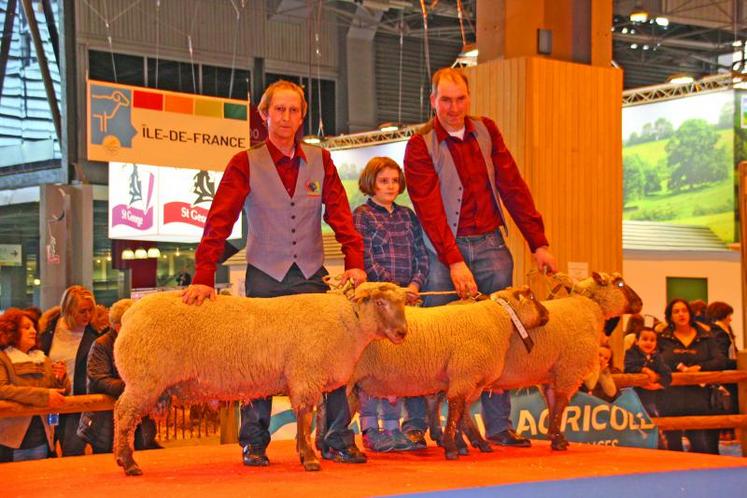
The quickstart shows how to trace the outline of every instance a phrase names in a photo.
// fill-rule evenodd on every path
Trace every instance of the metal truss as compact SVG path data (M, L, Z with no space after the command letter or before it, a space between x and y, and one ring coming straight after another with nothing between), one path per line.
M714 92L733 88L734 84L734 76L730 73L723 73L706 77L688 84L664 84L651 86L628 90L623 92L623 106L625 107L660 101L668 100L690 95Z
M348 149L353 148L370 145L377 145L405 140L415 134L422 124L416 125L407 125L393 131L381 131L377 130L369 132L365 132L331 137L323 141L320 145L327 149L336 150Z

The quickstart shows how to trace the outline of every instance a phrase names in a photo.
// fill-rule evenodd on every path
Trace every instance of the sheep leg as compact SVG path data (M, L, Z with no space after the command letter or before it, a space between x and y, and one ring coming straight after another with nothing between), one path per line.
M475 422L469 407L467 407L463 416L461 427L463 432L466 434L472 446L484 453L494 452L491 445L483 438Z
M448 416L442 440L445 453L446 460L456 460L459 456L457 445L455 440L457 428L461 421L464 412L465 404L465 396L448 398Z
M115 430L114 435L114 454L118 465L124 468L125 475L142 475L143 472L135 461L133 456L134 450L134 436L136 427L139 422L146 411L144 407L149 405L141 401L148 398L138 398L137 394L130 390L126 389L117 401L115 405L114 414Z
M565 392L557 392L549 384L544 387L544 392L549 412L549 419L548 436L551 442L551 449L558 451L564 451L568 448L569 444L565 438L561 431L561 425L564 412L570 401L570 395Z
M322 451L323 447L323 439L327 429L326 424L326 405L323 399L316 407L316 415L315 419L316 425L315 442L315 446L318 451Z
M311 428L314 412L312 408L303 406L296 409L297 425L297 433L296 438L298 451L300 460L306 471L319 471L321 467L317 456L312 448L311 439Z
M442 400L442 393L437 393L437 394L426 396L427 419L428 421L430 438L440 446L442 445L443 431L441 425L440 407Z

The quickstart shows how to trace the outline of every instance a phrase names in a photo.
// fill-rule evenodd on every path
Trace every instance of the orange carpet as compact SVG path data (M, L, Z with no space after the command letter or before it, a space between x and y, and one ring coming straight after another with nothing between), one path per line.
M547 442L536 441L531 449L498 449L492 454L473 453L455 462L444 461L442 449L433 446L416 453L369 454L369 463L364 465L347 465L324 462L322 472L305 473L298 462L293 441L275 441L267 450L273 465L266 468L249 468L242 465L239 445L189 446L135 453L136 458L146 475L138 477L125 477L111 455L95 455L0 465L0 495L4 497L75 496L100 496L113 497L130 496L160 498L171 496L268 496L273 498L309 496L322 496L326 498L391 495L489 487L511 484L687 470L721 469L747 476L747 459L743 458L573 444L567 453L551 452ZM717 489L718 483L715 479L710 490Z

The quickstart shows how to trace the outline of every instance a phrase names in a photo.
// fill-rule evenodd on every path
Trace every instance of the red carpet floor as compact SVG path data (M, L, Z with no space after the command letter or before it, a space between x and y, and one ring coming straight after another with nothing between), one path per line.
M535 441L531 449L497 449L493 454L481 454L472 450L472 454L455 462L445 462L441 448L432 447L417 453L369 454L369 463L364 465L347 465L324 462L322 472L305 473L298 462L293 441L275 441L267 451L273 465L266 468L247 468L241 464L239 445L191 446L135 453L136 458L146 475L138 477L125 477L111 455L96 455L0 465L0 497L72 496L141 497L161 498L169 496L250 496L279 498L283 497L320 496L327 498L390 495L565 479L688 470L721 469L747 472L747 459L741 458L573 444L567 453L551 452L547 443Z

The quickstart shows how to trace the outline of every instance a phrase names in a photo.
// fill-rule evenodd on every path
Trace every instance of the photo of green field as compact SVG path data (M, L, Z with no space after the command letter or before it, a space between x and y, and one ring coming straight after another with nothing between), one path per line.
M726 244L735 241L734 151L735 147L734 116L734 93L728 91L626 108L623 113L624 142L623 153L623 219L689 225L706 226Z

